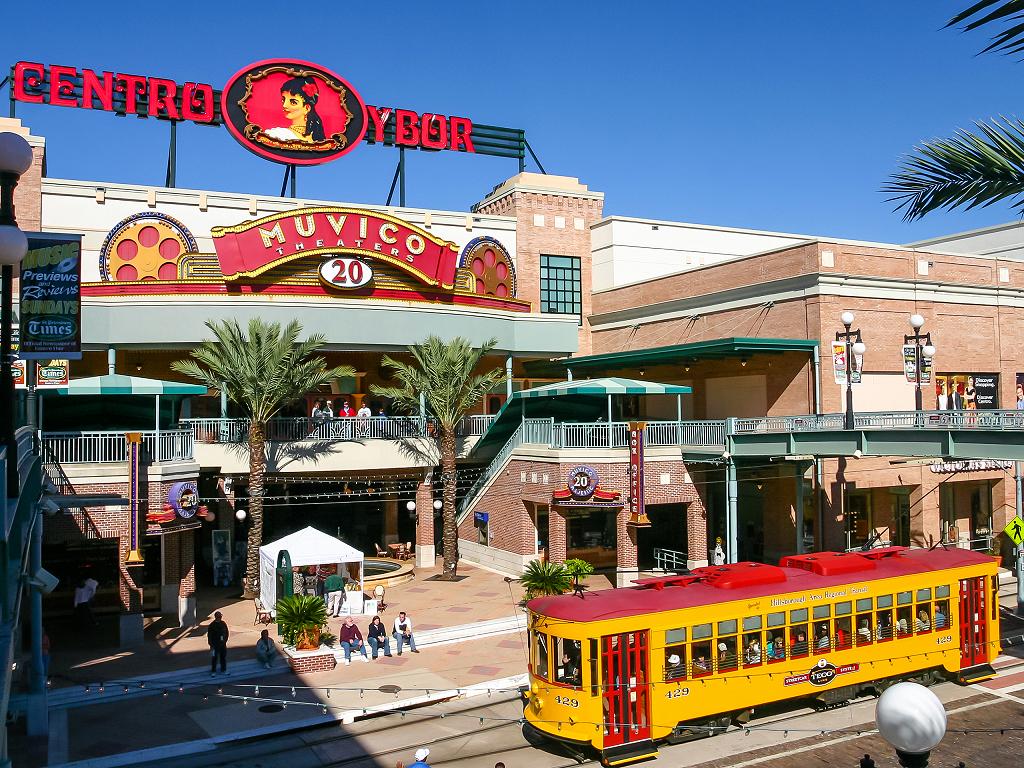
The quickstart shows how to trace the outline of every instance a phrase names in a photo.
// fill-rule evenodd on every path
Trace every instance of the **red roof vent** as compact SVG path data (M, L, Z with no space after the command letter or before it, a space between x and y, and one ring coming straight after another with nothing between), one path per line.
M897 556L903 552L908 550L908 547L898 546L890 546L863 551L860 555L871 560L880 560Z
M720 566L712 566L694 569L691 575L701 577L706 584L722 589L735 589L777 583L786 582L786 575L779 567L751 562L742 562Z
M780 566L785 567L799 568L821 576L835 576L875 569L875 562L863 553L818 552L818 553L783 557L780 561Z
M672 576L656 577L633 580L637 587L643 589L653 589L659 591L672 586L684 586L699 581L702 577L694 575L670 575Z

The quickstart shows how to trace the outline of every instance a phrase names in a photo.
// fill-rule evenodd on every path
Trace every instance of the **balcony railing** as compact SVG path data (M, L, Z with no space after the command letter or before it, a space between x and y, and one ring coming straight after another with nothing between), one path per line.
M44 432L42 436L42 454L46 462L61 464L100 463L117 463L127 461L128 455L125 431L94 431L90 432ZM143 460L154 462L189 461L193 459L193 434L191 430L170 430L158 432L152 431L142 432Z
M274 418L267 422L265 440L272 442L370 440L394 440L437 435L436 420L413 417L376 417L367 418L335 418L327 420L316 420L306 417L288 417ZM180 425L193 433L198 443L243 443L249 440L250 419L201 418L180 420ZM485 434L495 416L472 415L463 418L459 424L456 433L458 437L478 436Z

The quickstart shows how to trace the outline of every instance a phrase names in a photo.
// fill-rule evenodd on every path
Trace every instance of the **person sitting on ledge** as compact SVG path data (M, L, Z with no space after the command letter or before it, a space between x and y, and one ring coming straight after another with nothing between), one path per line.
M270 637L267 629L263 629L260 637L256 644L256 656L259 663L263 664L265 669L270 669L276 656L276 648L273 641Z

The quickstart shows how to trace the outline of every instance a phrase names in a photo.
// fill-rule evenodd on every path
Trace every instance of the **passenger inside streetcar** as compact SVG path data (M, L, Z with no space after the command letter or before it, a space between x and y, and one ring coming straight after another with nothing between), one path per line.
M931 628L931 624L928 612L924 609L921 609L918 614L917 623L917 632L928 632Z
M857 632L858 638L857 637L858 644L870 644L872 637L871 638L870 622L868 618L860 618L860 625Z

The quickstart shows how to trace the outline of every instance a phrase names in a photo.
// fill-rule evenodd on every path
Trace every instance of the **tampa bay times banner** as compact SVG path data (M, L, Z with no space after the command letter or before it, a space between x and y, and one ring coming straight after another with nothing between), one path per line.
M81 359L81 235L38 233L28 233L29 250L21 265L19 313L20 327L20 346L17 356L24 360Z

